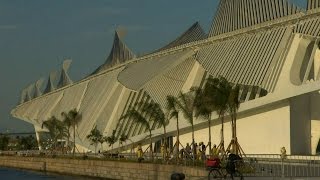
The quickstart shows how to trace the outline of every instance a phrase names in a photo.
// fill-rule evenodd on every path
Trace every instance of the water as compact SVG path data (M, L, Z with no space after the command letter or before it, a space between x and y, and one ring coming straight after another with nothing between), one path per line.
M48 173L33 171L25 170L10 168L0 167L0 179L3 180L48 180L92 180L96 180L99 178L93 178L78 176L69 176L56 174L52 173Z

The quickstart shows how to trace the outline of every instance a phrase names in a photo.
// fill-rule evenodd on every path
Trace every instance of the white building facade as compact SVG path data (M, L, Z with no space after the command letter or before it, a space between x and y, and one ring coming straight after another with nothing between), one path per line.
M149 143L145 138L148 134L146 129L129 118L125 119L119 119L130 107L141 101L146 102L154 101L164 107L167 95L177 96L180 91L186 92L193 86L202 87L209 76L215 77L222 76L234 83L241 84L240 97L242 103L239 110L237 124L238 141L246 154L279 154L281 147L285 147L288 154L301 155L315 154L320 138L320 51L319 47L320 29L320 0L308 0L308 10L300 9L285 0L221 0L208 35L204 33L200 26L196 23L170 44L150 54L140 57L136 57L116 33L113 47L106 63L100 66L93 74L78 82L72 82L67 75L69 64L64 67L56 90L53 75L49 79L45 94L40 94L38 84L35 90L29 88L23 91L21 103L11 111L12 115L33 124L37 133L47 130L41 128L42 122L53 116L61 119L61 112L68 111L75 108L82 114L82 120L78 127L76 141L79 149L95 149L86 138L90 131L95 126L106 135L111 135L113 129L117 135L126 134L130 139L127 144L134 142ZM195 141L200 142L208 142L208 126L206 121L195 120ZM191 127L181 115L179 120L181 132L180 140L182 144L191 143ZM212 116L212 133L213 143L218 144L220 140L220 131L221 125L215 112ZM227 116L225 124L225 144L231 141L231 130L230 123ZM163 131L158 124L153 124L154 129L152 133L155 139L160 139ZM169 135L176 136L176 120L172 119L167 129ZM37 95L29 96L37 90ZM114 149L118 146L116 142Z

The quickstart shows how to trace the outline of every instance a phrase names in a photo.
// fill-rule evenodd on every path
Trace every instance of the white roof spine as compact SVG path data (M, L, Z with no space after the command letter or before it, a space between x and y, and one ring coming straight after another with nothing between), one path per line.
M217 10L209 33L209 37L210 37L230 32L247 27L256 25L264 22L273 20L279 18L297 13L298 11L296 6L289 3L285 0L220 0L220 2ZM319 0L313 0L318 2ZM290 8L291 5L294 8Z

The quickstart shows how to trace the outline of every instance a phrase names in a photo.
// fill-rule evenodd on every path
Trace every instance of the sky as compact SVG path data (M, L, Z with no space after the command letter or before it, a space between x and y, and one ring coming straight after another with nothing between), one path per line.
M89 74L104 62L111 49L115 29L120 26L127 31L124 41L131 50L137 54L147 53L159 48L173 40L191 26L194 22L199 21L204 30L208 32L216 9L218 4L218 0L0 0L0 132L28 132L33 131L33 126L23 121L11 117L10 112L19 102L21 90L41 78L47 78L51 71L60 70L64 59L70 57L73 61L69 71L69 75L73 81L77 81ZM290 0L301 7L306 7L306 0Z

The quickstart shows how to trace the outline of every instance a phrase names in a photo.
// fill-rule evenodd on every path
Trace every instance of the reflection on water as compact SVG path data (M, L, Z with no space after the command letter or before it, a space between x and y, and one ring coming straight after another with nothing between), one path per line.
M50 179L69 180L96 180L99 178L93 178L78 176L67 176L50 173L39 172L26 170L23 170L11 168L0 167L0 179L3 180L37 180Z

